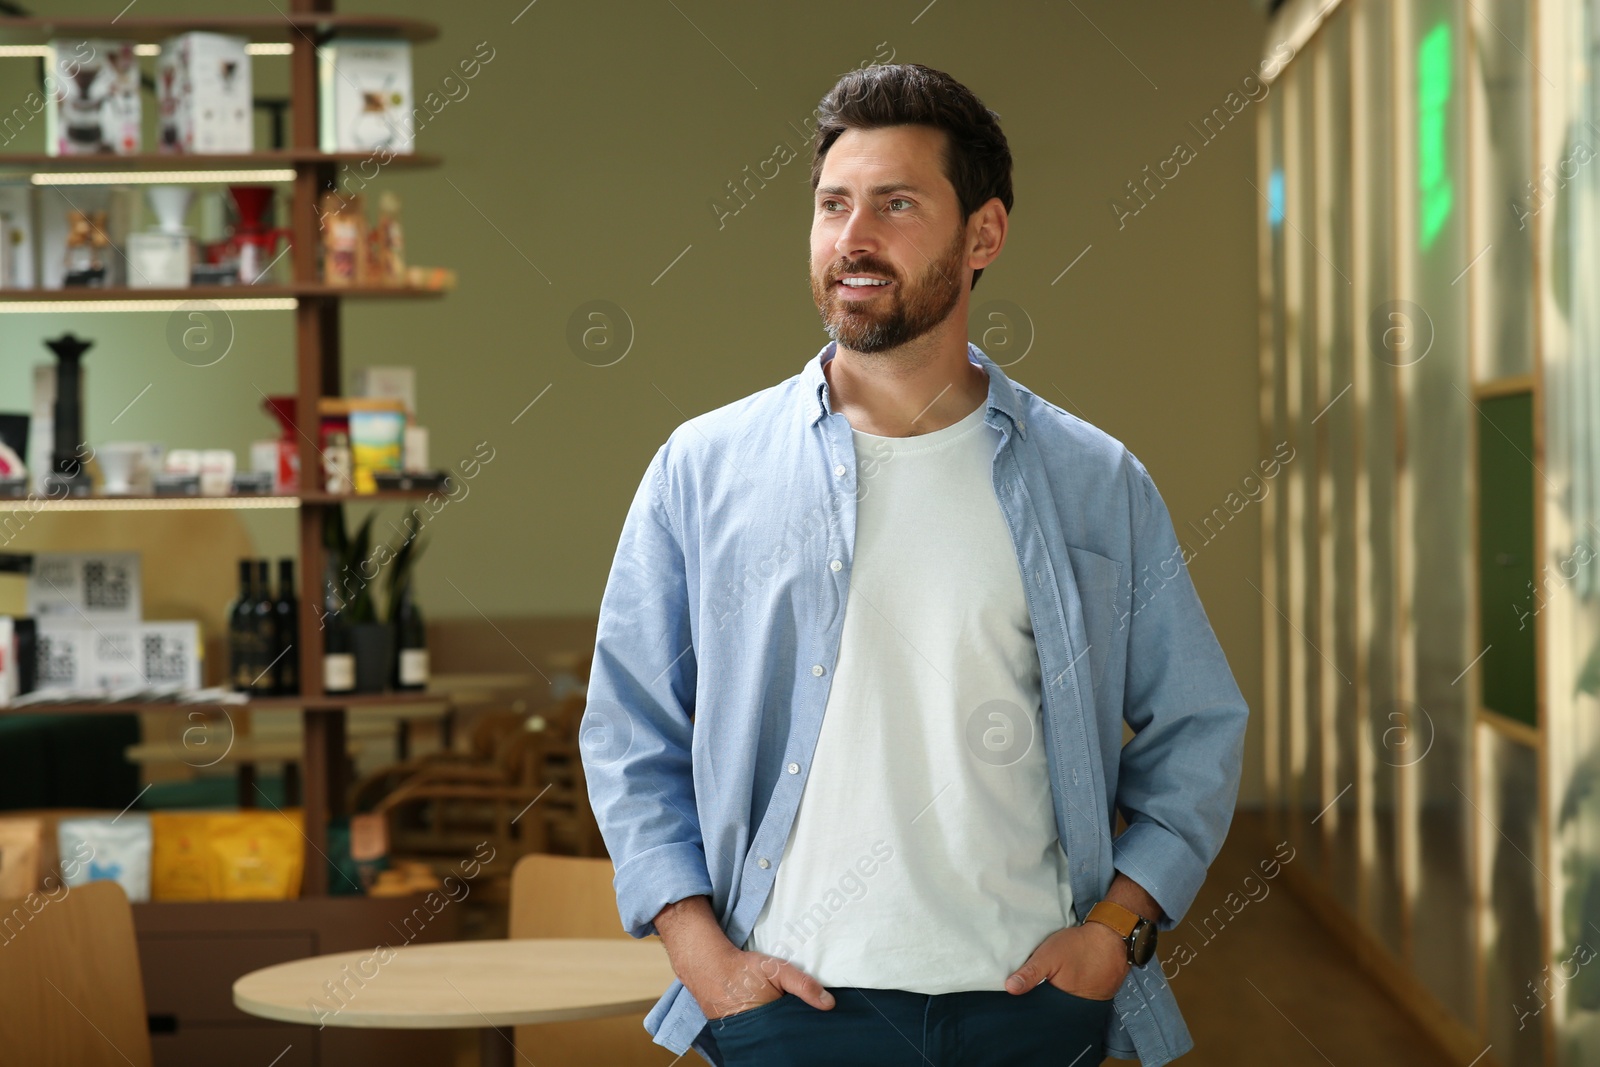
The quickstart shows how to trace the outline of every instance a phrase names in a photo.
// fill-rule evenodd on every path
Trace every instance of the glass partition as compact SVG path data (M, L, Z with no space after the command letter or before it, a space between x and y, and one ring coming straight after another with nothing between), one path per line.
M1403 6L1404 45L1400 51L1403 155L1398 175L1406 211L1397 232L1404 293L1417 305L1432 342L1399 370L1405 425L1401 496L1409 617L1401 648L1417 748L1407 766L1414 836L1404 858L1413 871L1411 965L1430 990L1456 1018L1475 1019L1469 804L1472 708L1462 679L1482 649L1469 647L1473 636L1468 595L1472 578L1469 454L1472 405L1465 290L1456 284L1472 256L1465 235L1465 139L1461 7L1450 0L1421 0Z

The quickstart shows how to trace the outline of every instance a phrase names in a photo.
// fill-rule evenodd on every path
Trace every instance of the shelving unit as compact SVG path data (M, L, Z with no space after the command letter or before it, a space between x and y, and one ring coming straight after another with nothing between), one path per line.
M322 468L316 444L318 399L341 394L341 303L347 299L424 299L442 297L443 290L393 286L332 287L320 281L317 198L333 187L340 168L376 158L374 153L324 153L318 149L318 73L315 46L335 36L386 37L421 42L437 38L437 26L416 20L333 13L331 0L291 0L283 16L142 16L136 12L113 20L82 18L0 19L0 45L40 45L54 38L114 38L154 44L183 31L206 30L244 36L255 42L290 42L290 145L287 149L226 156L145 154L126 156L59 157L35 155L0 156L0 170L49 174L157 171L217 171L273 168L293 171L290 216L292 283L173 289L69 289L0 291L0 311L28 303L104 304L127 301L178 301L289 300L295 317L296 399L300 422L300 468L309 483ZM302 899L327 896L327 823L343 812L346 710L439 702L439 693L325 694L321 679L322 639L318 610L323 601L324 531L333 508L347 502L400 502L426 499L427 492L389 492L345 496L308 489L298 494L256 497L92 497L43 502L45 510L137 510L167 507L298 508L301 695L250 700L243 708L303 709L304 739L303 768L306 845ZM189 712L208 705L170 703L43 705L26 711L65 714L128 710ZM436 154L394 155L381 166L412 168L439 164Z
M190 155L163 153L144 153L127 155L55 156L40 154L8 154L0 158L0 170L26 170L40 173L94 171L196 171L291 167L302 163L338 165L359 164L373 159L373 153L325 153L313 148L291 148L241 154ZM413 153L392 155L383 167L419 168L436 166L441 162L438 154Z
M154 301L159 300L216 301L278 298L339 300L344 299L422 299L441 297L447 290L402 286L331 286L318 282L297 282L287 285L196 286L178 289L133 288L119 287L58 289L0 290L0 305L13 302L70 302L93 303L121 301Z

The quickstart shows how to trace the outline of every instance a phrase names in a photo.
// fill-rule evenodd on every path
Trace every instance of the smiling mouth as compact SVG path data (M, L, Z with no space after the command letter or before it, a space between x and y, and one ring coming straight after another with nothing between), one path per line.
M892 280L886 279L876 279L864 280L858 284L853 284L841 279L833 283L833 289L856 296L878 293L891 288L893 284Z

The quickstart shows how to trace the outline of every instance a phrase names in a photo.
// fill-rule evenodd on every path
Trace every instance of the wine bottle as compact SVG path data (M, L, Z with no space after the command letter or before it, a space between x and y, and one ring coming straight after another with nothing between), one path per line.
M300 691L299 666L298 600L294 581L294 560L282 558L279 562L278 594L274 605L276 636L280 657L274 670L274 691L280 695L297 695Z
M348 622L342 614L344 605L337 588L335 562L330 557L323 583L324 610L323 623L323 688L326 693L352 692L355 685L355 660L353 642Z
M426 688L429 677L429 661L424 623L407 582L399 593L393 620L393 640L396 651L392 684L397 690L420 690Z
M229 613L230 684L234 690L248 691L257 672L256 632L254 628L254 598L252 570L250 560L240 560L239 565L239 593Z
M256 596L253 606L253 624L256 636L258 665L249 688L254 696L271 696L275 690L275 671L282 649L278 642L275 607L270 585L270 562L263 559L255 562L256 574Z

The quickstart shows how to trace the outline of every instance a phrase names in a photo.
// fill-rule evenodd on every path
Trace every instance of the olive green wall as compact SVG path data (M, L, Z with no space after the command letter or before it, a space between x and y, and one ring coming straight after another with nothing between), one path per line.
M461 287L440 302L350 303L345 313L346 366L401 362L417 367L420 420L431 429L435 462L448 465L487 441L496 458L429 525L432 544L421 571L423 606L432 617L596 612L625 509L650 454L678 423L790 376L826 342L805 279L810 211L806 120L840 72L871 61L916 61L951 72L1000 114L1014 153L1016 202L1007 247L973 295L975 311L1003 300L1034 328L1032 348L1007 373L1122 439L1148 465L1195 557L1190 568L1246 696L1260 708L1259 508L1247 507L1211 539L1183 528L1219 509L1262 458L1257 427L1254 124L1259 103L1248 103L1209 144L1189 125L1227 104L1259 59L1263 20L1247 3L1061 4L927 0L863 5L737 3L721 0L628 3L504 0L449 4L396 0L342 7L438 20L443 34L415 52L416 92L447 91L442 79L484 43L494 56L418 136L418 147L445 157L440 169L382 174L371 187L401 194L411 260L457 268ZM257 396L292 387L290 315L235 313L236 345L219 365L197 370L167 351L165 315L0 316L0 409L26 408L26 366L44 355L38 341L68 327L99 342L87 360L89 440L158 438L174 446L233 446L272 434ZM576 309L596 299L624 308L635 335L625 359L605 368L576 359L566 337ZM1196 153L1136 216L1125 184L1172 156L1180 140ZM284 513L247 519L261 552L291 550L293 518ZM140 0L138 15L218 9L271 13L270 3L188 4ZM29 64L1 61L0 103L22 99ZM258 91L282 88L286 59L257 60ZM50 14L115 14L126 1L49 5ZM764 167L770 182L750 181L742 210L727 187ZM1260 767L1258 723L1245 767ZM38 150L23 137L2 150ZM1246 800L1260 792L1247 771Z

